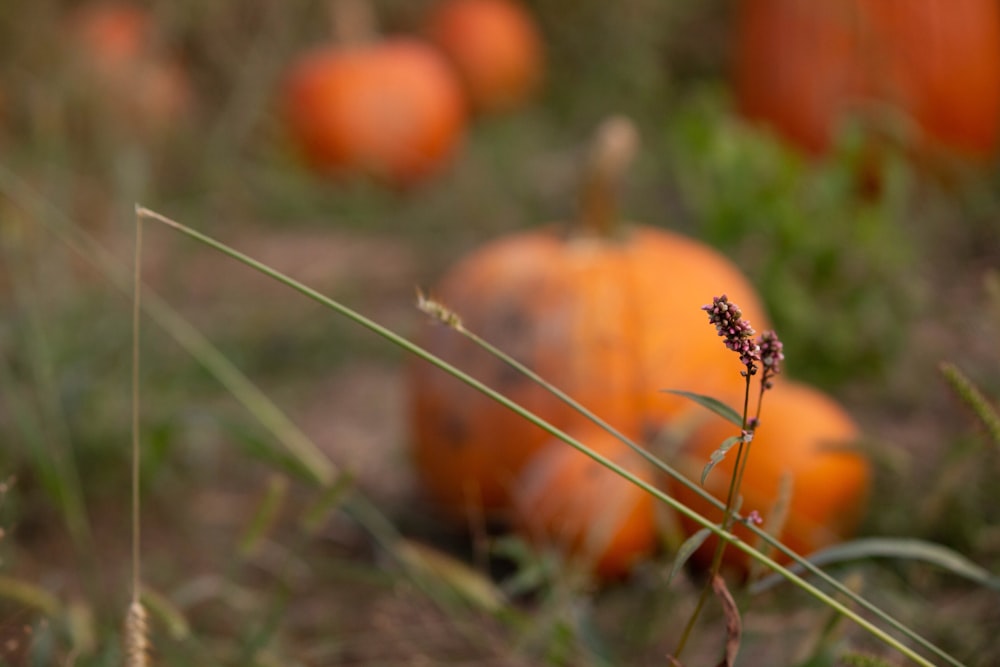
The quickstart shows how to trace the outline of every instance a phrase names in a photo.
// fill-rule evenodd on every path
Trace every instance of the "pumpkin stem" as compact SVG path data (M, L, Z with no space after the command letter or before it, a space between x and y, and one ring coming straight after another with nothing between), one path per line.
M365 44L372 41L377 33L377 27L375 15L369 0L331 0L328 4L328 16L334 41L341 46L355 46Z
M611 236L616 228L618 201L618 191L624 172L633 160L638 148L638 133L634 124L626 116L616 115L608 118L599 126L589 152L582 185L580 223L583 230L605 238Z

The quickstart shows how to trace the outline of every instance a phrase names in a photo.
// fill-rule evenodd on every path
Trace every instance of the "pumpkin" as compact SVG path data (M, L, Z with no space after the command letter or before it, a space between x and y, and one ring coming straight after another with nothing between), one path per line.
M101 104L102 112L110 115L117 120L124 120L129 128L152 134L160 133L191 112L193 105L193 90L188 75L178 60L166 53L157 42L158 36L153 17L147 10L131 5L107 3L85 5L71 16L68 26L70 53L73 65L81 75L93 100Z
M482 112L497 112L510 110L524 103L537 89L543 77L544 59L542 40L534 21L525 9L511 0L443 0L432 7L427 20L426 35L447 55L459 73L473 107Z
M946 151L972 158L984 159L994 155L1000 136L1000 5L994 0L840 0L821 2L810 0L742 0L738 13L734 62L735 93L739 110L750 119L762 122L815 155L828 150L840 124L850 115L896 120L913 133L913 145L922 153Z
M699 307L726 291L756 326L766 326L767 318L753 287L735 265L712 247L672 231L620 221L613 212L613 183L635 141L634 129L625 119L614 118L599 130L579 223L513 233L481 246L449 269L431 295L462 318L466 328L497 345L632 438L642 438L665 420L682 418L693 407L689 401L660 391L666 387L715 394L739 388L739 360L722 346ZM545 431L426 362L416 360L409 372L413 458L421 486L432 501L459 515L469 512L502 516L508 505L510 487L522 468L550 437ZM417 339L426 349L464 370L561 429L574 429L588 420L535 383L446 326L429 323L418 331Z
M856 529L864 513L871 483L870 465L866 457L852 446L859 437L859 428L846 411L829 396L810 386L779 377L764 395L760 425L754 434L740 491L743 498L741 512L744 516L755 510L763 519L766 530L769 518L782 525L779 539L797 554L806 555L850 537ZM739 432L733 424L715 415L711 416L687 438L675 466L697 482L710 456L726 438ZM704 489L724 503L736 458L734 448L707 476ZM670 485L672 496L715 522L722 522L722 512L675 480ZM750 561L746 554L731 546L726 551L726 563L744 571ZM713 537L695 555L695 561L707 566L715 543ZM773 513L779 509L784 477L789 481L790 497L776 519ZM737 525L734 532L742 539L753 543L754 538L745 526ZM682 517L681 524L690 534L702 527ZM787 563L788 557L776 552L776 560Z
M368 35L371 27L356 28L352 17L351 26L337 41L314 48L296 58L285 76L282 102L290 138L311 167L326 175L368 174L396 186L409 186L432 175L448 163L464 135L466 108L461 86L447 61L435 48L422 41L407 37L377 39ZM360 4L350 3L352 13ZM369 21L356 21L363 26Z
M530 541L538 545L555 549L565 559L604 580L622 578L641 560L652 553L657 544L655 499L645 490L560 440L552 440L543 446L528 462L514 485L512 502L519 531ZM645 460L615 437L594 425L575 434L576 439L645 481L652 482L655 476Z

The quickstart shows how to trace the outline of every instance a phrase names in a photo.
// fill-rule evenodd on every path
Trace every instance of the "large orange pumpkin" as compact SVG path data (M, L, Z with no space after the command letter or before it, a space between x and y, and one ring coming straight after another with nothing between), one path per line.
M900 120L914 133L914 144L919 150L945 150L975 158L992 157L1000 139L1000 4L992 0L742 0L739 9L734 59L736 96L740 111L751 119L762 121L814 154L827 151L838 127L851 113Z
M434 47L417 39L402 37L375 39L361 35L350 35L330 44L317 47L295 59L285 77L283 98L284 114L292 139L311 166L326 175L368 174L397 186L409 186L440 170L449 161L463 137L467 111L461 85L448 62Z
M470 100L478 111L495 112L509 110L523 103L537 88L543 76L544 56L541 38L533 20L526 10L512 0L441 0L432 9L427 21L427 34L447 55L459 72Z
M461 317L465 327L497 345L631 437L643 438L648 428L690 411L691 402L659 391L667 387L716 394L740 389L739 359L724 348L700 308L716 294L727 293L758 328L768 321L754 289L733 262L705 244L671 231L619 221L610 212L607 198L593 194L606 191L607 181L596 177L584 192L591 195L577 224L515 233L482 246L452 267L431 294ZM458 513L472 509L494 513L508 508L509 488L525 463L550 437L541 429L426 362L414 363L410 375L414 462L423 487L433 500ZM534 383L445 326L428 323L419 332L419 342L429 350L475 376L561 429L576 428L588 420ZM615 144L608 138L629 136L630 126L620 119L606 124L598 143Z
M812 387L779 377L765 395L760 425L754 436L741 489L743 515L756 510L767 523L778 503L783 476L790 480L790 502L780 535L780 540L797 553L806 555L851 536L856 529L866 507L871 479L870 467L866 457L852 446L859 436L859 429L847 412L829 396ZM710 456L726 438L738 434L738 429L731 423L712 414L687 440L675 466L696 482ZM704 488L721 501L725 502L737 450L732 449L724 460L709 473ZM675 498L714 521L721 522L722 512L678 482L671 481L671 492ZM726 550L727 562L743 570L750 558L732 546ZM707 565L715 541L711 540L696 555L696 560ZM743 540L752 541L753 537L745 527L737 526L735 531ZM683 518L681 522L689 533L702 528ZM778 554L777 561L787 562L788 558Z
M531 542L553 548L566 558L603 579L615 579L627 574L635 564L651 553L657 545L655 499L649 493L562 441L552 440L531 458L515 483L512 502L517 526ZM579 441L645 481L650 482L656 477L647 462L619 440L602 429L593 426L574 434Z

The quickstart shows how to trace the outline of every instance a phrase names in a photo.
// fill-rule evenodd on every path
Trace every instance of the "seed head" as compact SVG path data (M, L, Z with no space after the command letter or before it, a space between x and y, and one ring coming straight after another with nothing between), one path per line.
M462 328L462 321L458 314L448 308L438 301L425 295L419 288L417 291L417 308L435 320L457 330Z
M756 333L749 322L742 318L742 312L736 304L729 301L726 294L713 298L713 302L702 307L708 314L710 323L715 326L718 335L724 338L724 343L727 348L739 354L741 363L748 367L748 371L752 374L756 369L755 363L761 361L761 349L754 337Z
M770 388L771 384L770 379L781 372L781 365L784 360L783 345L776 333L772 330L764 332L758 339L757 343L760 350L760 357L764 372L762 380L765 388Z

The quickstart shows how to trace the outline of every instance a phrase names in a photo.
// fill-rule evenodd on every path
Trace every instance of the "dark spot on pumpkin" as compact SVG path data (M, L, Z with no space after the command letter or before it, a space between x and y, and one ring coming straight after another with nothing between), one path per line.
M505 363L498 367L495 379L497 389L504 394L511 393L522 385L531 382L530 378L519 370ZM520 362L531 368L531 362Z
M468 436L468 426L464 418L459 415L453 414L449 414L445 419L442 425L441 434L445 443L452 449L460 449L466 447Z
M492 343L502 348L509 353L518 352L514 347L523 348L533 337L530 333L535 324L535 318L526 310L524 305L513 300L509 300L504 303L498 305L489 312L483 322L483 335Z

